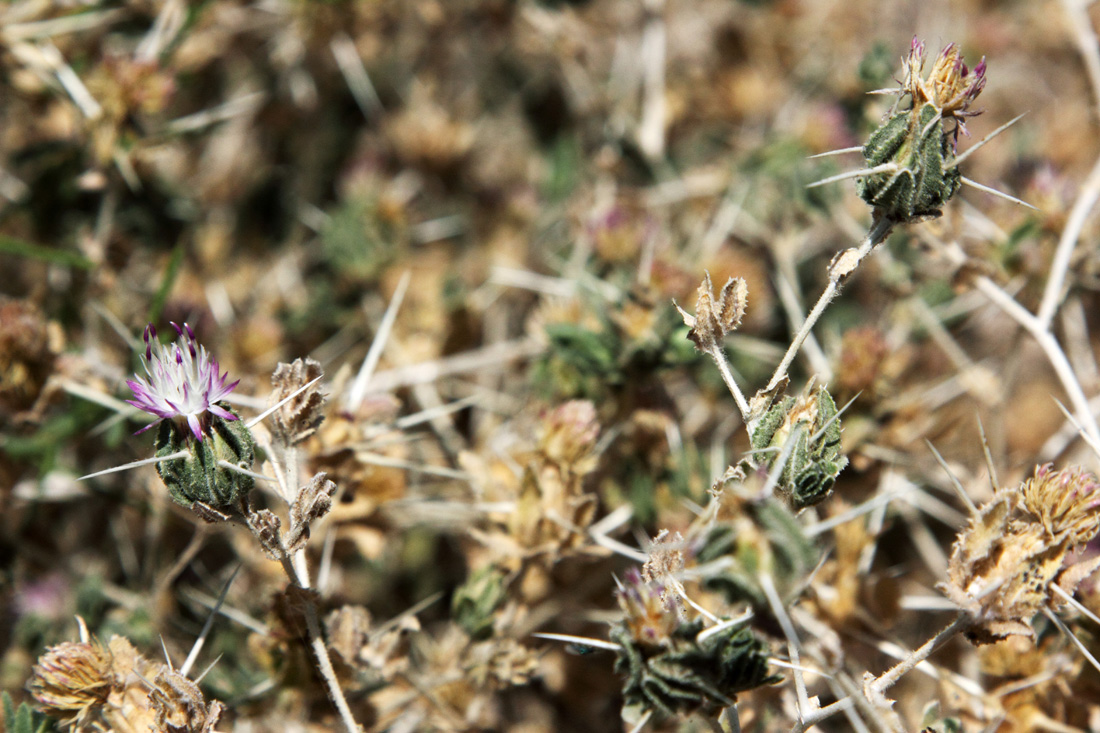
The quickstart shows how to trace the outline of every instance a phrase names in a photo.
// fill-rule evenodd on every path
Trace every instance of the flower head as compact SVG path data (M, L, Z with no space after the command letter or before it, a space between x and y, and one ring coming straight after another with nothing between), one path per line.
M108 696L118 681L111 670L111 653L97 642L64 642L48 649L38 660L29 683L30 691L49 714L61 717L74 716L81 720L106 702Z
M186 322L182 327L172 323L180 339L167 347L157 340L155 327L151 324L144 330L145 353L142 359L148 378L137 376L126 382L133 391L135 399L126 402L160 418L144 430L166 419L185 420L196 440L201 441L208 423L208 413L229 421L238 420L237 416L217 403L233 391L240 380L227 384L228 372L219 374L219 365L196 340L193 332Z
M962 119L980 114L980 110L969 111L970 104L984 90L986 65L984 57L971 71L963 61L958 46L953 42L944 47L926 78L922 78L924 63L925 44L914 38L906 62L906 77L901 91L912 96L913 108L918 110L926 104L930 104L946 119L955 120L956 126L952 132L956 138L959 130L966 132Z
M995 642L1013 635L1035 637L1029 621L1044 608L1056 608L1062 604L1054 586L1069 594L1100 566L1100 557L1081 559L1079 552L1097 533L1100 508L1097 477L1078 467L1055 471L1050 464L1037 467L1033 477L1014 487L1000 489L971 519L969 525L957 537L948 567L948 579L938 587L972 618L966 636L976 644Z
M626 581L621 586L616 596L624 615L623 622L634 642L647 646L668 646L673 633L684 620L683 606L677 597L671 594L664 584L643 578L636 568L630 568L626 574Z

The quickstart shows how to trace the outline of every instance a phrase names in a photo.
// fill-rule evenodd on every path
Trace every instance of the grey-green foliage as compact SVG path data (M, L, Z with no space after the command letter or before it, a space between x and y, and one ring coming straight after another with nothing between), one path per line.
M157 457L163 457L185 449L189 456L158 463L157 469L173 500L182 506L190 507L198 501L216 508L229 506L253 488L253 477L219 466L220 459L245 470L251 470L255 457L256 444L251 432L242 420L231 421L211 415L208 432L201 441L194 439L187 429L167 420L161 423L155 443ZM228 410L228 404L223 402L219 405Z
M4 719L4 728L7 733L46 733L55 729L49 719L40 713L35 712L27 703L21 703L17 709L8 691L4 691L0 697L2 703Z
M713 562L726 560L716 572L705 574L702 582L706 589L722 593L730 603L749 602L759 614L770 613L770 605L757 577L762 571L772 579L780 595L785 597L802 582L818 563L819 552L792 514L778 501L768 499L745 504L745 512L759 533L753 540L739 537L735 524L719 523L710 530L696 556L697 566L705 566Z
M505 586L505 573L490 566L476 571L455 593L452 600L452 617L474 640L482 640L491 636L494 624L494 614L507 598Z
M922 733L961 733L962 729L961 722L958 718L948 717L941 717L940 706L938 702L934 702L927 705L924 710L921 726Z
M735 702L737 693L780 681L781 677L768 674L768 649L747 627L731 627L697 642L697 637L704 629L703 621L684 622L674 631L666 645L644 645L635 640L626 625L621 623L612 627L609 638L620 646L615 664L615 672L625 675L623 692L626 705L638 705L665 715L686 714L730 706Z
M349 280L357 282L373 281L396 256L402 236L396 225L390 222L382 215L377 201L370 198L354 198L344 201L331 210L321 232L321 242L320 255L340 280Z
M817 504L828 496L840 472L847 464L847 459L841 451L841 425L834 400L825 388L819 387L813 397L816 409L801 409L807 396L798 398L785 397L771 407L761 419L753 433L752 446L757 455L757 465L771 468L784 451L788 440L794 441L776 484L777 491L796 510Z
M951 156L952 137L944 132L942 120L933 104L924 104L919 111L909 110L895 113L875 131L863 148L863 155L869 169L888 163L895 165L893 169L857 179L857 191L863 200L874 207L877 213L899 222L940 215L942 207L961 187L961 173L955 168L944 165Z

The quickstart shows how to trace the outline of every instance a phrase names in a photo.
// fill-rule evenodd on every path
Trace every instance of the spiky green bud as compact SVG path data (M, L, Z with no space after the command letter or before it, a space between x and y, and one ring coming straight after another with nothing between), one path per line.
M171 421L161 422L155 444L157 457L169 456L182 450L187 452L188 456L157 463L157 470L175 503L189 508L198 501L215 508L229 506L254 488L254 478L218 463L222 461L241 469L251 470L255 457L256 443L248 427L234 415L234 421L214 415L210 417L209 432L202 440L195 440L187 431ZM232 412L226 403L219 403L222 409Z

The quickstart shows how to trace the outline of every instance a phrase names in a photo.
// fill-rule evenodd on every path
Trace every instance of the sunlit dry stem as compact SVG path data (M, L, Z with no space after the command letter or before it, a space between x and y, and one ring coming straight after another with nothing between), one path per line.
M849 250L855 256L845 259L846 253L842 253L830 268L829 281L814 307L802 324L764 391L765 393L774 390L786 377L790 366L806 338L827 307L838 293L842 282L863 260L875 247L883 241L896 223L889 218L880 218L874 222L868 233L857 249Z
M1044 330L1049 330L1054 317L1065 296L1064 285L1078 240L1089 216L1100 197L1100 160L1098 160L1082 186L1063 228L1051 266L1050 274L1044 289L1043 297L1037 312L1037 320Z
M747 426L750 419L748 402L734 378L727 358L720 344L715 344L713 347L706 349L706 353L710 356L715 363L727 387L733 396L744 421Z
M960 612L958 616L946 627L920 647L912 652L903 660L877 678L867 680L864 686L865 691L872 702L878 698L904 675L930 656L933 652L968 626L971 622L970 616L964 612Z
M318 670L325 683L330 699L335 706L348 733L359 733L362 729L356 722L341 688L331 661L324 639L315 602L309 594L305 594L304 610L310 646L316 661ZM283 549L278 559L291 583L306 591L310 590L308 576L303 573L304 568L297 567L292 556Z
M986 276L978 276L975 281L975 286L997 306L1032 335L1043 350L1066 391L1086 434L1094 441L1100 443L1100 428L1088 402L1087 398L1058 340L1037 317L1017 302L994 282Z

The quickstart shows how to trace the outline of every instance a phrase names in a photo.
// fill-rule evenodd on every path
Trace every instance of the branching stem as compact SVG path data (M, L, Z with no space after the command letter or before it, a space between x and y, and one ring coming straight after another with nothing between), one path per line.
M969 625L972 621L968 613L960 612L958 616L946 627L919 648L911 653L903 660L877 678L869 680L864 685L865 693L873 702L878 698L904 675L930 656L933 652Z

